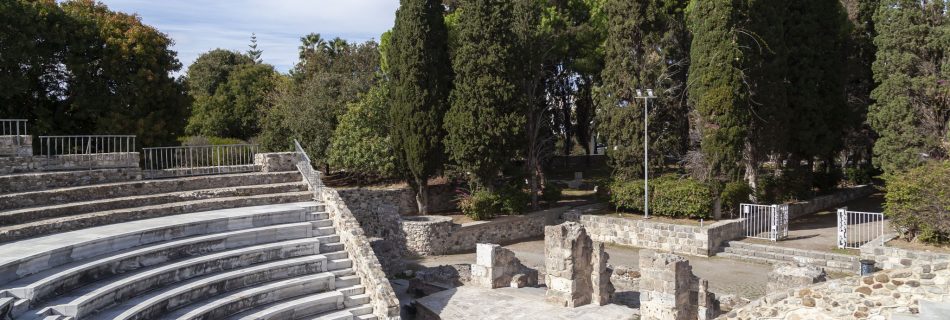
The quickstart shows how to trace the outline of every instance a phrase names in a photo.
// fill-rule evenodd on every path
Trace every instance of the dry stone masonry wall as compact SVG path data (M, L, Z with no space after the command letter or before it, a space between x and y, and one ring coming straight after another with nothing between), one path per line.
M478 243L476 251L476 263L471 265L471 284L480 287L492 289L506 287L512 287L519 288L527 286L538 286L538 272L523 265L513 252L496 244L492 244Z
M32 136L28 135L5 135L0 137L0 156L9 156L24 157L32 155Z
M640 284L640 302L641 320L673 320L714 319L718 314L718 303L715 299L715 295L708 291L708 282L693 275L691 266L685 258L676 255L664 253L657 253L650 250L641 250L640 255L639 266L641 275Z
M400 313L399 302L387 277L380 262L377 258L359 222L352 213L344 200L337 191L331 188L323 188L320 197L323 201L329 216L349 257L353 261L352 266L370 298L370 302L373 306L375 315L380 319L400 319Z
M920 309L920 301L949 301L948 284L950 284L950 273L947 269L947 263L938 263L933 265L925 265L908 268L882 271L869 276L856 276L828 281L820 284L770 295L765 298L754 301L723 316L724 319L777 319L800 320L865 319L889 319L896 314L917 314Z
M292 171L297 170L296 165L297 159L298 157L296 152L280 152L278 153L261 153L255 154L254 164L260 167L260 172L275 172Z
M548 288L545 299L550 303L561 306L572 308L588 304L603 305L609 302L609 297L613 294L614 290L609 280L610 276L607 269L607 262L608 256L604 249L603 243L592 241L581 224L571 222L567 222L559 225L545 227L545 283Z
M565 215L565 220L572 221L577 221L583 224L595 241L659 250L672 253L706 257L714 255L721 250L723 244L727 241L742 237L743 232L740 220L729 220L717 222L703 227L665 223L654 221L597 215L571 213Z

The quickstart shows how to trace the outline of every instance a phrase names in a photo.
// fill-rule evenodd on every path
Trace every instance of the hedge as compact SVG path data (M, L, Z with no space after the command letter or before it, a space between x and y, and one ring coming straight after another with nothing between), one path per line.
M679 218L707 218L711 217L713 198L708 186L694 179L688 178L681 178L675 175L667 175L650 181L650 211L652 215ZM614 181L610 188L610 201L616 208L643 211L643 180L634 180L630 181Z

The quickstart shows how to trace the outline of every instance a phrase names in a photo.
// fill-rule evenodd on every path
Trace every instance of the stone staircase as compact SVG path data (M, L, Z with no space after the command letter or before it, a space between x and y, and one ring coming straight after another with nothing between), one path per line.
M207 211L113 224L28 239L0 245L0 319L368 319L375 319L367 295L338 236L322 206L315 202L291 203Z
M777 246L751 243L740 241L729 241L722 251L715 256L757 263L772 264L793 263L820 267L829 272L834 272L850 274L854 274L860 270L860 257L856 255L848 255L828 252L782 247Z
M354 266L323 205L313 201L313 194L297 171L288 172L248 173L157 180L99 179L102 173L86 172L39 173L31 178L47 180L0 195L0 319L375 319L369 296L354 270ZM23 176L0 176L0 179L23 179ZM95 175L93 179L68 180Z

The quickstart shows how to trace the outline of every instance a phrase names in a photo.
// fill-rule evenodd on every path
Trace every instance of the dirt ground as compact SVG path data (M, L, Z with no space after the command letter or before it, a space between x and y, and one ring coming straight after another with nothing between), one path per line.
M764 295L767 281L767 273L771 271L771 266L760 264L747 263L729 259L714 257L710 258L692 257L687 256L693 268L694 274L709 281L712 291L718 294L731 294L750 299L758 298ZM543 240L539 239L509 245L505 247L515 252L518 258L526 265L533 268L543 269L544 259L544 247ZM608 245L609 265L624 265L637 269L640 249L631 247ZM406 262L411 265L427 267L452 264L470 264L475 262L475 253L470 253L430 257Z
M837 249L837 212L833 209L819 212L794 219L789 224L789 234L787 239L781 241L773 242L766 240L748 238L741 241L772 245L784 247L811 250L815 250L849 254L858 254L857 250ZM884 193L877 193L870 196L852 201L842 205L852 211L873 212L882 212L883 197ZM886 221L885 222L885 230L889 230Z

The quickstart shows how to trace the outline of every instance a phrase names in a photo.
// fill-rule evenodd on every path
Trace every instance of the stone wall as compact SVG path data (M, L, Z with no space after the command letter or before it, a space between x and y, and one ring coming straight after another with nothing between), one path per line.
M43 171L55 171L78 170L112 168L138 168L139 164L139 153L135 152L129 152L127 153L115 153L80 155L59 155L47 158L40 156L10 157L0 157L0 174L8 174L23 173Z
M476 243L497 243L506 244L526 239L539 237L544 235L544 226L560 224L562 215L598 210L604 205L592 205L574 208L566 207L554 208L518 216L499 217L494 220L474 222L462 225L452 222L451 218L440 216L422 216L404 217L401 223L408 254L423 256L440 255L474 251Z
M0 156L14 156L23 157L32 156L32 136L26 135L5 135L0 137Z
M259 167L261 172L275 172L292 171L296 170L297 154L296 152L280 152L278 153L261 153L255 154L254 164Z
M337 191L331 188L322 188L319 197L324 203L329 216L346 251L352 261L352 267L361 280L361 285L365 287L365 293L370 296L370 303L373 307L375 316L380 319L400 319L400 307L399 302L379 260L378 260L369 240L362 228L361 224L350 210L347 204Z
M867 259L875 261L875 267L883 270L904 268L950 262L950 253L944 253L914 250L892 247L883 246L882 244L895 238L894 234L888 234L866 244L860 248L861 259Z
M0 175L0 193L9 193L39 190L90 185L95 184L141 180L142 176L141 170L137 168L120 168L116 169L105 169L63 172L46 172L30 173L10 175Z
M932 265L923 265L910 268L883 271L869 276L856 276L828 281L808 287L772 294L730 312L722 318L747 320L760 319L813 319L820 320L843 319L889 319L898 314L905 314L909 316L903 319L918 319L913 314L921 310L920 301L947 301L950 297L947 286L950 281L950 273L947 269L947 263L939 263ZM934 314L930 317L920 314L919 319L944 319Z
M831 208L835 208L853 200L868 196L874 193L877 189L872 185L863 185L837 190L834 194L816 197L808 201L792 203L788 204L788 211L789 219L792 219Z
M640 302L641 320L689 320L698 319L703 320L715 318L718 314L718 304L713 293L708 291L708 282L693 275L689 261L683 257L671 254L654 252L650 250L640 250L639 270L643 277L640 281Z
M640 219L630 219L605 215L588 215L572 213L565 215L565 220L577 221L583 224L595 241L632 246L681 254L706 257L714 255L719 252L725 242L731 240L743 237L743 232L740 220L725 220L701 227L695 226L672 224Z

